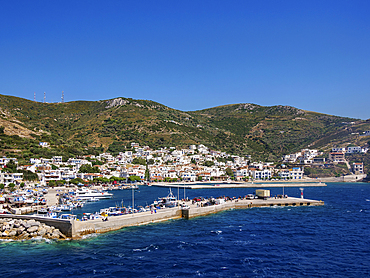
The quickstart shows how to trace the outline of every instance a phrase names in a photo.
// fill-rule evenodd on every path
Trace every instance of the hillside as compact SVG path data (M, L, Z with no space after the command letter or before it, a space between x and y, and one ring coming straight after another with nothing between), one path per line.
M0 95L0 126L4 127L4 131L0 136L0 155L17 156L25 161L32 156L48 156L60 154L67 158L73 156L106 151L117 153L131 147L130 142L136 142L153 147L187 146L191 144L203 144L213 149L226 151L232 154L252 155L253 159L274 160L278 159L284 154L290 153L309 146L317 148L325 147L334 142L350 138L353 131L360 132L370 129L369 122L306 111L287 106L277 106L267 107L251 104L238 104L221 106L203 110L185 112L173 109L152 101L125 98L97 101L79 101L64 103L41 103L10 96ZM50 142L51 149L38 147L38 141Z

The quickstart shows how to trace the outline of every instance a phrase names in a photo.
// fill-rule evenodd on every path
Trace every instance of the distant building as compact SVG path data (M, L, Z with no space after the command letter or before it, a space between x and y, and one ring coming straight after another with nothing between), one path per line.
M353 146L355 147L348 147L347 152L348 154L357 153L361 153L362 148L358 146Z
M345 154L341 152L330 152L329 155L329 160L333 162L345 162Z
M44 147L42 148L46 147L49 147L49 143L47 142L39 142L39 146Z
M332 152L341 152L345 153L346 152L346 148L342 147L338 148L332 148Z
M364 172L364 170L363 163L353 163L352 167L354 175L355 174L363 174Z
M303 174L304 172L303 168L298 167L294 167L291 169L284 169L280 170L279 175L282 179L301 179L303 178Z

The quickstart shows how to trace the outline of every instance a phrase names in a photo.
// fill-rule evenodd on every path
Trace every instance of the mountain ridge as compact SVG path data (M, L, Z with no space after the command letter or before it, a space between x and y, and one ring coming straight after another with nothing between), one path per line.
M22 158L27 159L32 151L39 151L41 155L51 155L59 152L66 156L80 155L105 151L116 153L130 148L130 142L135 142L155 148L175 146L182 147L192 144L204 144L212 149L226 151L232 154L249 155L257 159L271 159L276 160L283 155L309 146L319 148L324 147L339 136L347 136L356 129L365 129L369 126L366 121L314 112L283 105L265 106L249 103L228 104L196 111L180 111L151 100L138 100L130 98L118 97L106 100L92 101L75 101L63 103L42 103L11 96L0 95L0 126L5 126L3 136L10 136L18 135L28 142L24 148L8 139L0 141L3 156L17 145L24 154ZM38 141L50 142L51 147L49 152L39 150L37 146ZM354 126L351 122L359 123Z

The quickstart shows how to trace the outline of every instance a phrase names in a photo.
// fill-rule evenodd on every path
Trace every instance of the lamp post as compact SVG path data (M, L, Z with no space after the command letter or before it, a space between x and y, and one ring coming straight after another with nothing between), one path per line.
M132 187L132 211L134 214L134 187Z

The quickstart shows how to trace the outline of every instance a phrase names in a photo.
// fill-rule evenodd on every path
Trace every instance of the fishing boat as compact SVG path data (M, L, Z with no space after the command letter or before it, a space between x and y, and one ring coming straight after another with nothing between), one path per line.
M173 194L170 187L170 191L169 194L165 197L161 197L157 203L157 205L161 206L162 207L170 207L168 208L174 207L178 205L178 201L176 197Z
M77 218L77 216L76 215L68 214L63 214L59 216L58 219L71 220L76 220Z

